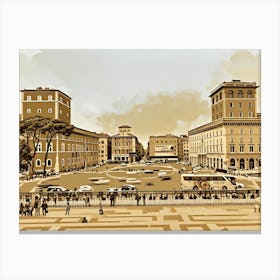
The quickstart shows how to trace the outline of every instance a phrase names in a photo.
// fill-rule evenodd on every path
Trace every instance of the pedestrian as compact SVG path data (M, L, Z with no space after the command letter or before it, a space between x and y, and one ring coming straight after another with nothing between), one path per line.
M45 217L48 212L48 205L46 201L47 200L43 200L42 207L41 205L42 209L42 212Z
M110 194L110 206L114 206L114 195L112 194Z
M145 207L145 203L146 197L144 193L142 197L143 199L143 204Z
M22 217L23 214L23 211L24 207L23 203L21 201L19 209L19 213Z
M69 202L67 202L65 215L69 215L70 213L70 209L71 207Z
M137 207L138 205L139 207L139 202L141 198L139 194L136 194Z
M40 208L39 201L37 198L34 203L35 215L36 216L40 216Z

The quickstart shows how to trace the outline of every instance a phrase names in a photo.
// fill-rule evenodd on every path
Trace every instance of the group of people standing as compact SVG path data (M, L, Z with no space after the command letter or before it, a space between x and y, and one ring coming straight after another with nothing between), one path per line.
M45 215L48 213L48 205L46 200L44 198L42 202L41 201L38 196L36 196L33 205L32 202L28 199L27 198L25 203L21 202L19 208L19 214L22 216L32 216L34 211L35 211L34 215L36 216L40 216L40 208L42 208L42 214Z

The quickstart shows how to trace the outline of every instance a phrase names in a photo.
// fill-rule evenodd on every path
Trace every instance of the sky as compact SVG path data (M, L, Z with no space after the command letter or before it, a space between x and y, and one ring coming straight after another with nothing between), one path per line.
M236 79L243 81L255 81L260 87L261 77L261 50L212 50L204 49L189 50L185 49L163 50L136 49L130 50L90 50L54 49L32 50L19 50L20 62L19 66L20 76L20 89L34 89L39 86L52 88L61 90L72 98L72 124L78 127L92 131L107 133L113 135L118 133L118 126L126 124L132 126L132 132L146 148L150 135L163 135L171 133L177 135L187 134L189 130L211 121L209 92L221 82ZM257 111L260 112L261 89L257 89L258 103Z

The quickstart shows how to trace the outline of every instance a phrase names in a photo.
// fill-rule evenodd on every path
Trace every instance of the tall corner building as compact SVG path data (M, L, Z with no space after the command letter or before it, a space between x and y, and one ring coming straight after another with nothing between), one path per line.
M71 98L60 90L47 88L38 87L35 89L27 89L21 90L21 120L36 116L41 116L48 117L54 119L59 119L69 124L71 123Z
M190 161L193 166L206 166L212 168L219 168L239 170L261 169L261 114L256 112L256 90L258 87L255 82L243 82L239 80L233 80L230 82L223 82L211 91L209 96L211 101L212 122L206 124L191 130L188 132L189 140L189 157Z
M69 171L93 166L98 163L99 138L98 134L81 128L75 127L71 135L67 136L57 134L53 139L50 146L45 170L58 172ZM61 120L71 125L71 97L59 90L39 87L35 89L25 89L20 91L21 97L21 121L31 117L38 116ZM47 147L46 139L42 136L36 152L36 156L34 160L34 169L35 173L39 173L43 171L44 165L44 158Z

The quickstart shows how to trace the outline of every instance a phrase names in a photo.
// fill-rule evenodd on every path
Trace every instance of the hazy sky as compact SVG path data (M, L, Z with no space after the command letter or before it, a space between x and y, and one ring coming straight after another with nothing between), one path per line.
M143 144L145 148L150 135L159 135L170 133L178 135L185 134L191 129L210 121L210 103L209 96L210 90L223 81L230 81L235 78L244 81L256 81L260 86L260 51L256 50L62 50L20 50L20 89L33 89L39 86L59 89L72 97L72 125L96 132L104 132L112 135L117 133L119 125L127 124L132 126L132 131ZM259 96L258 111L260 113L260 88L257 92Z

